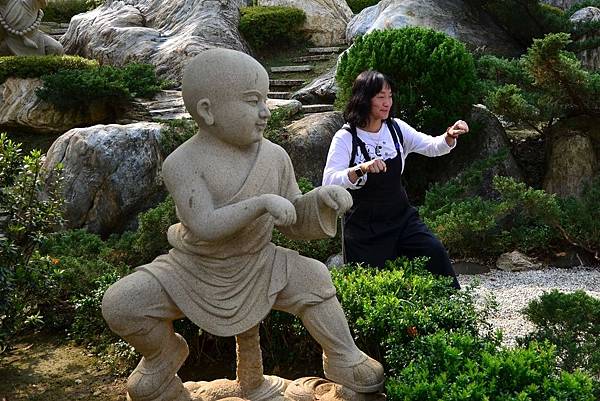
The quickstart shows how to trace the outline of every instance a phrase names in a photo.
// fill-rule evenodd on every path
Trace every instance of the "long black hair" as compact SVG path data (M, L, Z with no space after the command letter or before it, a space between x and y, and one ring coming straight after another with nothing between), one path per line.
M387 84L393 91L394 87L390 79L385 75L375 70L368 70L360 73L353 83L351 95L350 99L347 104L344 113L344 118L351 126L358 127L363 127L367 125L371 108L371 99L377 95Z

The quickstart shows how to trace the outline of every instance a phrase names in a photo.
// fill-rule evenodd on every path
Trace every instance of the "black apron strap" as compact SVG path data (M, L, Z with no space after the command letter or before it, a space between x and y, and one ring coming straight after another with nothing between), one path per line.
M403 145L401 146L404 147L403 135L401 129L395 119L391 118L386 119L386 123L394 141L395 147L399 155L400 153L400 149L399 145Z
M357 134L356 127L352 126L344 126L343 128L351 134L352 138L352 149L348 167L352 167L356 165L355 160L357 153L359 148L365 159L365 160L370 161L371 159L367 151L365 143L359 138Z

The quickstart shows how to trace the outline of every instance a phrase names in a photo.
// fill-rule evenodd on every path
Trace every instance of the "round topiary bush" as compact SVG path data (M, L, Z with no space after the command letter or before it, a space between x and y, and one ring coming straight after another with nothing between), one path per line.
M300 31L306 19L304 11L293 7L273 6L253 6L241 8L241 16L239 24L239 29L244 38L248 41L253 50L260 52L285 45L301 43L304 39L304 34Z
M387 75L395 83L394 100L394 111L396 116L425 132L438 134L457 119L463 118L476 99L477 80L474 59L462 43L440 32L418 27L374 31L357 39L352 47L342 56L337 69L336 79L339 89L336 105L343 108L350 96L352 84L357 75L364 70L375 69Z

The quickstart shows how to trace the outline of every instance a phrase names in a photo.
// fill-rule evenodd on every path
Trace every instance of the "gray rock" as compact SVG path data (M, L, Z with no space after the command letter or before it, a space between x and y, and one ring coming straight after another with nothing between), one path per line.
M576 12L571 16L570 21L576 24L578 23L593 22L600 20L600 9L596 7L589 6L581 9Z
M483 184L478 190L478 195L486 196L491 193L491 181L494 175L510 176L522 182L523 178L521 170L513 156L510 152L509 141L499 120L483 105L474 105L469 114L464 119L470 126L473 131L459 138L456 148L452 150L450 154L442 157L431 158L415 154L409 155L406 161L406 167L403 174L409 195L415 202L419 203L428 187L435 182L443 182L459 174L477 160L486 159L502 151L507 151L507 158L498 165L490 169L484 177ZM444 131L445 127L440 127L440 134Z
M535 260L517 251L514 251L509 253L505 253L501 255L496 262L496 265L498 269L509 272L516 272L521 271L536 270L542 267L541 263L536 262Z
M585 184L591 181L595 175L598 164L592 141L588 136L582 135L569 135L558 137L552 142L544 184L544 188L547 192L556 194L561 197L578 196L583 189Z
M570 21L575 25L588 22L596 22L600 20L600 9L596 7L586 7L576 12L571 16ZM600 50L597 48L582 51L577 54L578 57L581 61L583 66L591 70L597 70L600 66ZM583 41L597 38L598 34L591 35L584 35L578 40Z
M107 0L105 4L92 11L74 16L67 32L61 40L67 53L99 60L102 64L123 65L133 61L153 64L161 77L180 82L183 67L189 59L206 49L216 47L222 47L248 52L248 49L241 38L237 28L239 20L239 7L246 4L241 0L172 0L166 2L162 0Z
M523 49L504 31L499 27L486 15L473 15L463 0L382 0L376 5L365 9L351 20L346 30L348 43L352 41L356 36L376 30L380 30L388 28L399 28L407 26L419 26L428 27L445 33L467 44L470 48L507 56L519 56Z
M313 104L334 103L337 94L338 88L335 81L336 67L335 65L334 67L316 79L306 86L296 92L292 95L292 99L297 99L303 104Z
M297 178L304 177L308 179L315 185L321 185L323 168L325 163L330 143L336 131L341 128L344 123L342 113L333 111L335 112L328 112L311 114L285 127L285 139L282 145L291 157L295 172Z
M340 267L344 265L343 256L340 252L339 254L331 255L327 260L325 264L329 270L335 269Z
M377 4L372 6L362 9L358 15L357 13L347 26L346 31L346 41L351 42L355 37L363 35L370 31L371 27L375 24L380 12L380 8ZM404 24L400 26L404 26Z
M159 143L162 126L157 123L138 123L129 125L98 125L87 128L76 128L67 132L57 139L48 151L45 163L46 169L52 169L58 162L63 164L64 187L63 192L66 200L65 215L67 228L87 228L89 231L103 235L121 231L134 221L138 213L154 205L165 196L160 175L162 160Z
M111 114L110 109L103 105L95 105L79 110L59 110L49 103L38 98L34 91L43 85L41 79L8 78L0 87L0 127L11 127L30 132L41 133L62 133L74 127L95 124L107 120Z
M311 41L317 46L329 46L345 44L345 33L347 24L354 15L345 0L259 0L257 4L265 6L283 6L294 7L303 10L307 17L303 29L308 35Z
M453 263L453 267L455 271L458 275L472 275L490 273L490 267L479 263L464 261L460 261Z
M297 100L275 99L267 99L266 104L270 111L274 111L278 109L283 109L287 110L287 116L290 117L298 114L302 109L302 104Z

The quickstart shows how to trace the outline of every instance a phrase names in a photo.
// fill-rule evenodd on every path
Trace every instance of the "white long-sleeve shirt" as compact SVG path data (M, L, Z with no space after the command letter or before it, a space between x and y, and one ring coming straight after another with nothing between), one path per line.
M348 177L348 172L354 168L349 166L352 149L352 137L349 131L342 128L333 137L329 150L322 180L322 185L339 185L345 188L354 189L360 188L366 184L369 174L365 174L357 180L355 184L351 183ZM400 119L395 119L402 131L404 145L399 144L402 161L402 172L404 168L404 162L408 154L414 152L430 157L440 156L449 153L456 145L449 147L443 135L433 137L418 131ZM392 136L385 122L383 122L379 132L373 133L357 128L357 135L364 143L371 159L380 158L384 161L396 157L397 153ZM366 161L360 149L356 152L355 163L359 164Z

